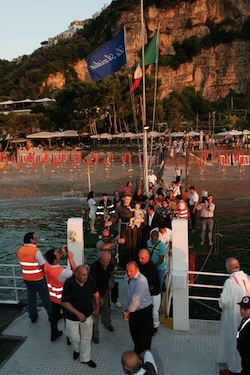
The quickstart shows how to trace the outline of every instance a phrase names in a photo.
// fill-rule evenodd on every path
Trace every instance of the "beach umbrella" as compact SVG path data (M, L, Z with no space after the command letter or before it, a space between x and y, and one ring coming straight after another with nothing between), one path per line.
M7 100L7 101L0 102L0 105L10 105L14 103L15 102L11 100Z
M123 133L118 133L113 135L113 138L125 138L125 132L121 132Z
M43 131L44 132L40 132L27 135L26 138L33 139L49 139L53 138L53 132Z
M126 132L128 133L124 133L124 137L127 138L133 138L133 139L138 137L138 134L130 132Z
M187 135L192 137L196 136L200 136L200 133L199 132L191 131L190 132L189 131Z
M243 135L250 135L250 130L246 129L244 130L243 131Z
M226 131L215 134L213 135L216 136L222 137L225 136L231 136L242 135L242 131L234 130L230 130L232 131Z
M229 132L230 134L229 135L231 136L242 135L242 131L237 130L233 130Z
M75 130L67 130L65 131L57 131L52 133L52 137L54 138L58 138L75 137L79 137L78 131L77 133Z
M164 133L162 133L155 131L151 131L146 135L150 138L156 138L162 136L164 136Z
M112 134L104 133L103 133L99 135L100 139L112 139L113 138Z
M170 137L184 137L185 133L184 135L184 132L173 132L169 134L172 136Z

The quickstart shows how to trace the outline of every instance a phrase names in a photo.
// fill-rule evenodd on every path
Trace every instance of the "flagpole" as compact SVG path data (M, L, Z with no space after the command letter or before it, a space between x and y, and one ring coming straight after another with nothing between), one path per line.
M145 65L144 44L144 17L143 4L143 0L141 0L141 30L142 52L142 59L143 89L143 95L142 112L142 116L143 138L143 171L144 187L144 191L148 192L148 165L147 158L148 160L147 149L147 129L148 129L146 125L146 100L145 79Z
M157 86L158 68L159 49L159 38L160 24L159 22L157 30L156 49L156 58L155 65L156 63L155 73L155 77L154 96L153 113L152 124L152 133L154 130L155 122L156 108L156 104ZM150 156L150 160L152 160L153 139L153 137L151 137L151 138Z

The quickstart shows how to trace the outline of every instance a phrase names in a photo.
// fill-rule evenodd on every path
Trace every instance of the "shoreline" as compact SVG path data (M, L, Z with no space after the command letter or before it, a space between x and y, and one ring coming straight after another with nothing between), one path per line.
M0 202L5 199L62 197L69 198L73 197L86 198L89 190L87 171L88 167L83 161L72 170L70 161L67 161L61 166L52 171L48 164L45 168L39 165L36 171L31 166L20 171L10 165L6 173L0 168L1 183L0 181ZM218 164L208 164L201 168L199 167L195 158L190 158L188 184L193 184L200 195L203 189L214 195L216 200L243 198L250 197L250 166L245 166L241 171L238 167L232 166L226 167L224 172ZM121 190L130 179L133 183L133 188L135 188L141 177L141 169L137 163L133 163L132 169L126 162L125 166L118 161L111 162L110 166L105 166L102 160L98 163L94 163L90 168L90 176L91 190L95 191L96 195L100 196L105 192L111 197L115 189ZM177 162L179 163L185 178L186 166L186 161L184 157L180 157L177 161L166 157L163 174L164 185L170 185L174 177L174 169Z

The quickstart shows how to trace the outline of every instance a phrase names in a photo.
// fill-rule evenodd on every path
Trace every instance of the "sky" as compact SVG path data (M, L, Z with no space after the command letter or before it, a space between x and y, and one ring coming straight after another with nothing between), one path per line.
M40 43L47 40L51 37L53 37L66 30L72 21L77 20L84 20L92 17L92 15L103 8L104 4L110 4L111 0L21 0L1 0L0 15L0 59L12 61L12 59L25 54L30 54L36 49L41 47Z

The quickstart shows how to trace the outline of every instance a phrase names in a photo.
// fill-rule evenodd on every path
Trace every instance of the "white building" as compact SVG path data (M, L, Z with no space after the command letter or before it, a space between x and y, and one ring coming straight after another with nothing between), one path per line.
M64 40L72 37L78 30L83 29L85 25L89 22L88 20L82 21L76 20L72 22L68 28L68 30L64 31L56 36L51 38L48 38L48 42L47 46L49 46L56 45L60 40Z

